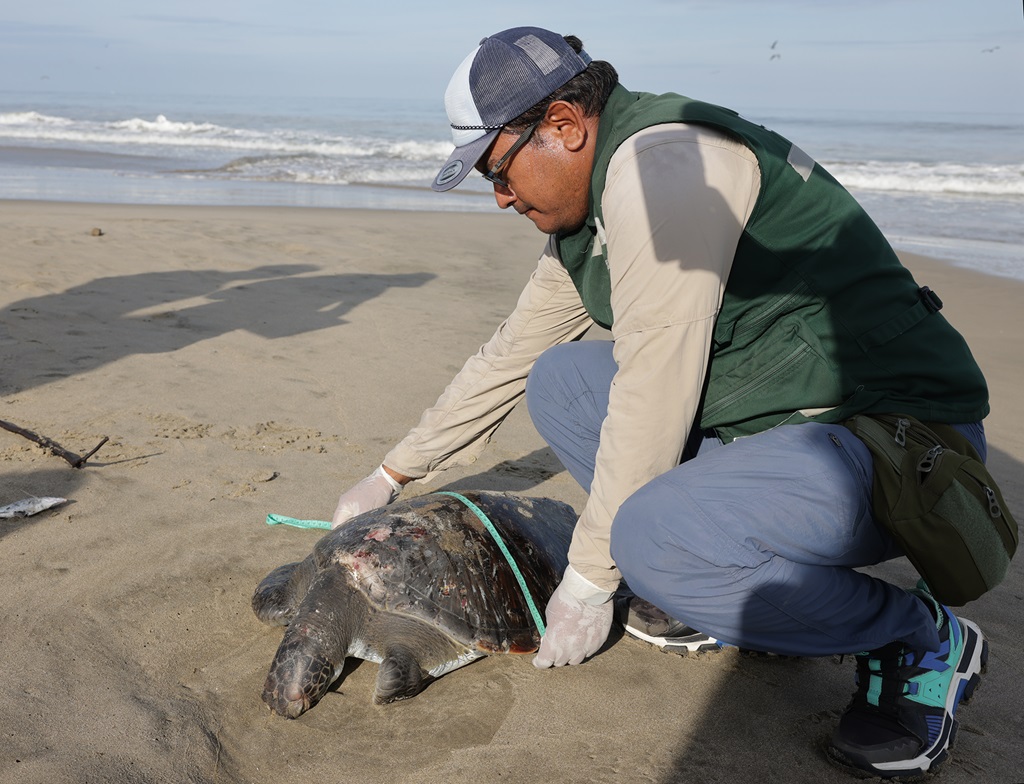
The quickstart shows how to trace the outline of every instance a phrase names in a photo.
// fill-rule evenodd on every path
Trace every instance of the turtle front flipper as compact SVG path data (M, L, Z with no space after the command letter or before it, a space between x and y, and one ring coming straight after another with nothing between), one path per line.
M286 626L294 618L303 599L307 593L315 571L315 565L311 556L302 561L286 564L275 569L261 581L254 593L251 603L254 612L261 622L271 625Z
M385 652L379 667L373 700L375 704L381 705L413 697L421 691L429 681L413 653L404 645L392 644Z
M317 574L290 624L278 649L264 685L262 698L273 712L289 718L296 718L318 702L341 673L353 634L357 634L366 614L365 600L360 593L356 595L337 571L327 571Z
M371 612L360 642L369 648L380 652L380 662L373 702L382 705L413 697L439 676L479 658L484 654L467 646L419 619L389 612Z

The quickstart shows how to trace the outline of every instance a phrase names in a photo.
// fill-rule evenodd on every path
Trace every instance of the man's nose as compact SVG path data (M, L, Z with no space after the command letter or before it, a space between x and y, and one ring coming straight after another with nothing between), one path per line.
M510 187L493 182L494 194L497 205L500 209L506 209L514 203L517 199L515 192Z

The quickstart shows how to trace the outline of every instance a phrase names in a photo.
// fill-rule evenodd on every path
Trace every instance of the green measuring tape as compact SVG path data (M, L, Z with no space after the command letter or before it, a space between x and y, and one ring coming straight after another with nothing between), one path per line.
M268 514L266 520L267 525L285 524L294 527L312 529L330 529L332 524L330 521L308 520L302 520L278 514Z
M545 632L545 626L541 615L537 608L527 585L525 579L499 533L493 524L479 507L463 495L450 491L438 491L437 495L448 495L462 502L479 518L498 546L513 572L515 576L532 615L536 628L542 637Z

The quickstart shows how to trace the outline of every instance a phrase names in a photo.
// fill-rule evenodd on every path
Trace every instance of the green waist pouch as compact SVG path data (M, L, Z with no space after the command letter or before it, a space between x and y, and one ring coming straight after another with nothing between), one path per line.
M947 604L960 606L979 597L1003 580L1018 543L1018 528L1005 503L997 485L969 441L949 424L924 424L909 415L859 415L842 423L866 444L874 457L873 511L877 519L887 528L938 600Z

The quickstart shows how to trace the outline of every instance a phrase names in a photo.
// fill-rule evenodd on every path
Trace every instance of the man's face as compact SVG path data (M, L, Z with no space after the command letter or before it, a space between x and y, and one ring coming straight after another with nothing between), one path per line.
M502 182L493 182L496 203L503 209L510 207L533 222L541 232L551 234L574 231L582 225L588 214L592 155L567 146L559 127L545 120L534 132L533 137L515 152L495 174ZM482 158L477 167L482 173L491 170L519 139L519 133L501 133L487 154Z

